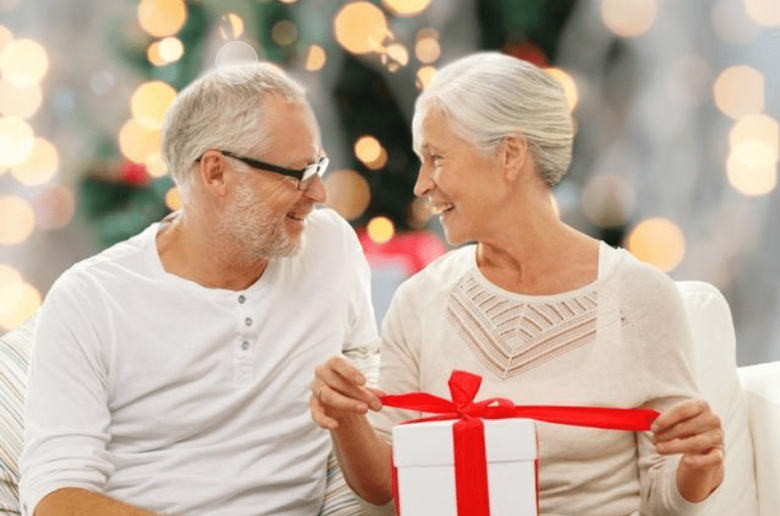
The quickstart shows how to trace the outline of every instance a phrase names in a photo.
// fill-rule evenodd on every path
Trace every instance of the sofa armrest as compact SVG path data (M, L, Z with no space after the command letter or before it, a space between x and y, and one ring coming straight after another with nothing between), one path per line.
M751 366L741 367L738 371L748 404L749 419L754 449L755 466L759 503L760 516L773 516L780 515L780 491L777 487L780 483L780 435L780 361Z

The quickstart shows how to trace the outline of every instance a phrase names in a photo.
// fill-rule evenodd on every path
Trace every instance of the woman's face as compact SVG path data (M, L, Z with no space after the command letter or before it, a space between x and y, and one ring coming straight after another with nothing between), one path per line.
M432 110L425 115L421 130L419 148L415 149L421 161L421 166L414 190L416 196L427 197L432 213L439 215L448 242L454 246L470 241L480 241L486 234L502 196L500 179L502 171L497 158L486 154L453 131L448 116L440 111Z

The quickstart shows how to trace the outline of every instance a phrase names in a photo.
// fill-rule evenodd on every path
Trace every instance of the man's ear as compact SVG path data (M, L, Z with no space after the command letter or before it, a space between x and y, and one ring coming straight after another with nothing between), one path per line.
M227 191L227 172L224 160L217 151L206 151L198 163L199 167L199 177L206 190L220 197L226 195Z
M508 181L513 181L518 177L525 167L528 159L528 143L526 138L520 135L513 135L503 137L501 158L505 171L505 176Z

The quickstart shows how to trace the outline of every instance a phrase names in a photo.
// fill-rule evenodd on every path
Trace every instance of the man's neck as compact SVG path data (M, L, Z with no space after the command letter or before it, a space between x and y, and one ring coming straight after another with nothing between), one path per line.
M268 260L249 260L240 253L232 252L221 242L215 241L212 237L215 233L208 228L201 227L196 220L190 219L180 212L175 212L162 221L156 237L157 251L164 270L169 273L197 283L204 287L238 291L244 290L254 284L263 274L268 264Z

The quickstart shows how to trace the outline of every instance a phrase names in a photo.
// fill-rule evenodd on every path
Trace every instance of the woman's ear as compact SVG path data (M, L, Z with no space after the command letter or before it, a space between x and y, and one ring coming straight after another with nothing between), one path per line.
M527 139L519 135L511 135L503 138L502 145L503 149L502 154L503 164L505 171L505 176L508 181L512 181L518 177L525 167L528 159L528 144Z

